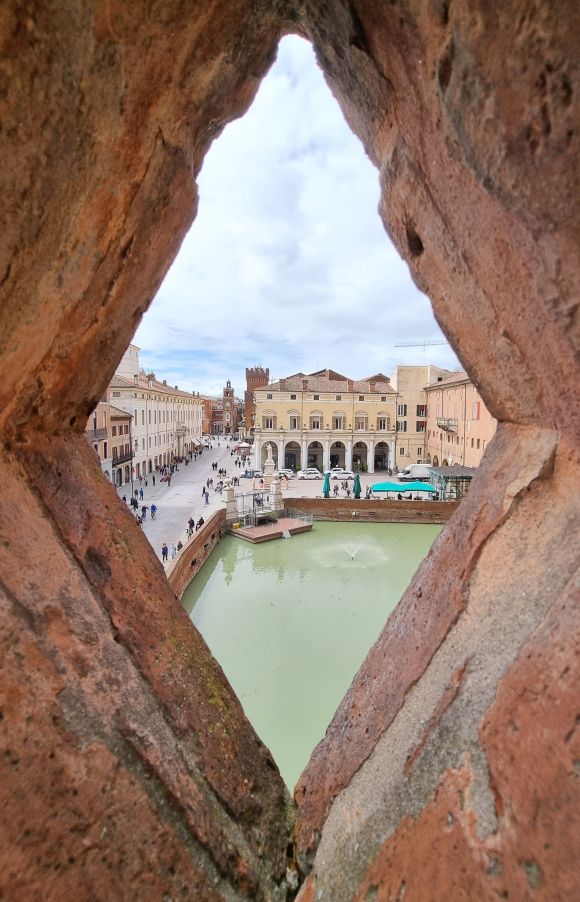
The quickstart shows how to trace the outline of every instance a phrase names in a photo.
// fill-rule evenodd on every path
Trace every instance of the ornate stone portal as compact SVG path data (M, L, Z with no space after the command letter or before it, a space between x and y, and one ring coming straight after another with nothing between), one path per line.
M364 2L211 0L197 7L174 0L135 7L112 0L88 0L79 16L57 0L27 7L9 0L2 10L2 200L6 215L0 235L0 321L2 712L0 887L6 898L77 898L79 885L101 898L283 899L293 810L269 753L257 740L225 678L173 596L153 553L101 474L81 432L194 217L198 198L194 178L215 135L248 107L284 33L295 31L311 39L332 90L380 174L382 219L500 427L469 496L448 525L362 667L297 788L297 849L303 873L315 866L301 899L403 898L579 897L578 859L578 623L577 559L580 410L578 384L580 248L578 197L579 5L524 2Z

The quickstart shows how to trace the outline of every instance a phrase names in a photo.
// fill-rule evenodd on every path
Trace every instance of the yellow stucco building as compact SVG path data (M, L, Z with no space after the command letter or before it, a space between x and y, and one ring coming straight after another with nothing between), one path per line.
M279 468L285 467L296 470L316 466L321 472L335 466L371 472L385 470L393 466L395 460L396 392L387 376L381 373L358 381L350 379L332 370L326 369L310 374L298 373L255 390L253 424L255 465L261 467L267 456L267 443L271 444L273 457Z

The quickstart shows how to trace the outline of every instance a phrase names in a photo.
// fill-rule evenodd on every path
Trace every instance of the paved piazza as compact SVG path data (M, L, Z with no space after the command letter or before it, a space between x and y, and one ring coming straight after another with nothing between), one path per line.
M205 520L216 510L225 506L224 496L209 488L209 504L204 504L201 491L208 478L213 478L215 486L220 479L219 475L211 468L211 464L217 462L218 468L226 468L228 478L243 471L234 465L231 448L221 439L219 445L215 440L211 449L204 449L202 456L186 465L180 463L178 472L173 474L170 487L155 474L157 484L153 487L151 475L147 477L148 485L140 484L138 479L134 480L134 490L143 487L144 499L139 501L139 510L144 503L149 508L153 502L158 508L155 521L151 519L149 510L142 528L160 560L162 543L167 541L170 551L168 564L171 565L171 546L181 541L185 545L187 541L187 522L191 516L196 522L202 515ZM293 478L282 484L283 497L322 497L323 480L300 480ZM376 473L372 474L360 473L363 496L368 485L389 479L388 474ZM252 491L253 480L240 478L240 486L236 488L236 494ZM120 498L126 495L128 502L131 495L131 484L116 489ZM345 497L345 493L340 490L340 496ZM331 481L332 488L337 483ZM352 492L352 479L349 483ZM255 488L259 488L257 480Z

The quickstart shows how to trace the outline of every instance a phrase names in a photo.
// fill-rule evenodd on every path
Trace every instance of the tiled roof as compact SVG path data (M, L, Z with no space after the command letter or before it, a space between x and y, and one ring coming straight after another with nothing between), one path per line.
M374 383L372 392L380 394L396 394L395 390L383 374L360 380L350 380L332 370L323 370L311 374L297 373L280 380L271 383L259 390L284 391L299 391L341 393L355 392L371 393L371 381Z
M109 405L110 414L114 417L118 417L120 416L125 417L131 419L133 415L128 412L116 407L113 405Z
M149 379L147 375L140 373L137 384L132 380L118 374L114 375L109 387L113 388L134 388L144 390L153 391L157 393L162 393L174 396L179 396L191 399L197 396L189 392L175 388L160 381L155 378ZM148 384L151 380L151 386Z
M439 387L462 383L466 381L470 381L468 374L464 371L460 371L451 374L448 376L440 380L429 384L425 386L426 390L437 388Z

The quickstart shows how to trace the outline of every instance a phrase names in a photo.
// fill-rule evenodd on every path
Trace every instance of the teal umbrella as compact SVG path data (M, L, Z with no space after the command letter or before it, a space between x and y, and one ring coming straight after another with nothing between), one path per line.
M355 499L360 499L361 493L361 486L359 473L357 472L355 475L353 486L353 492Z
M402 484L398 483L385 482L372 485L372 491L377 493L384 492L395 492L399 493L420 492L435 493L436 489L429 484L420 482L414 482Z
M331 489L330 486L330 473L325 473L324 480L322 490L323 495L325 498L329 498Z
M405 491L405 486L398 483L385 482L381 483L377 483L371 486L373 492L400 492Z

